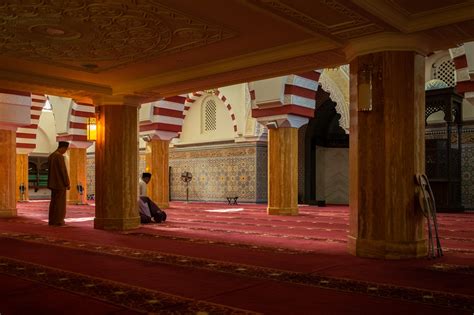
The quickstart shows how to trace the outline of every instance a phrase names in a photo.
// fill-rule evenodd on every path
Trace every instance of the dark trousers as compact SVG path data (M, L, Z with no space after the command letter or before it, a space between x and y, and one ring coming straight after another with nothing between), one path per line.
M66 224L64 220L66 213L66 190L51 189L51 200L49 208L49 225L54 225L58 226Z
M162 222L166 220L166 213L159 208L149 197L141 196L140 199L144 202L148 204L150 211L151 216L154 218L155 222Z

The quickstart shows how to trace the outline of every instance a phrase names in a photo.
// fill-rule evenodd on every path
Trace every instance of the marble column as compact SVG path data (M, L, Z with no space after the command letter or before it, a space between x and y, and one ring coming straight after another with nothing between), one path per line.
M289 128L283 128L269 129L268 154L268 204L267 213L273 215L298 215L298 128L287 127Z
M98 105L97 122L97 137L95 149L96 177L96 217L94 223L95 229L118 230L125 230L139 227L140 222L139 218L137 201L138 195L138 102L129 102L125 98L120 100L102 101L94 102Z
M0 129L0 196L0 217L13 217L17 215L16 202L16 128L9 129Z
M29 199L28 182L28 154L18 154L17 152L16 157L16 188L15 186L16 192L16 200L19 201L25 201ZM19 187L23 184L24 186L24 193L23 198L22 200Z
M385 51L356 57L350 64L350 153L350 230L347 249L356 256L390 259L411 258L425 256L427 252L427 245L422 215L419 210L414 177L416 173L424 172L424 113L425 109L424 86L424 57L412 51ZM367 89L367 79L362 79L367 72L371 73L371 89ZM369 97L372 99L372 109L367 106Z
M169 140L164 140L154 139L147 143L148 147L146 157L146 163L147 169L152 175L151 181L148 183L147 191L150 198L162 209L169 207Z
M85 203L87 194L86 165L87 157L85 148L79 148L71 147L68 149L69 165L69 175L71 188L68 192L68 200L67 198L69 204L78 204ZM77 188L80 183L83 188L83 196L82 198Z

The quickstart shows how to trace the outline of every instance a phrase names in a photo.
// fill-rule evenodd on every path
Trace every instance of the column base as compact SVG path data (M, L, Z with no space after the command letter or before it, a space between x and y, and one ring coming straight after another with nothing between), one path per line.
M95 218L94 221L94 229L111 230L126 230L135 229L139 227L140 225L140 218L138 217L132 217L134 218L119 219Z
M15 217L17 216L17 209L15 208L11 209L0 209L0 218L4 218Z
M391 259L395 260L426 257L428 252L427 244L427 240L425 239L417 241L405 242L390 242L379 240L374 240L358 239L348 235L348 250L350 254L361 257L384 259Z
M268 207L267 210L267 214L270 215L298 215L298 208L286 208L272 207Z

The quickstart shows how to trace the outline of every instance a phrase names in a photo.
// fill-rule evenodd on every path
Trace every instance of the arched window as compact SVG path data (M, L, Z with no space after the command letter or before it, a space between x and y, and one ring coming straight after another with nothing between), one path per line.
M434 66L434 71L433 75L434 79L438 79L441 80L446 83L449 87L453 87L456 85L454 72L455 74L455 67L454 62L450 59L449 59L439 63L437 62Z
M211 98L208 99L204 101L202 108L202 132L208 132L215 131L217 128L217 105L215 100Z

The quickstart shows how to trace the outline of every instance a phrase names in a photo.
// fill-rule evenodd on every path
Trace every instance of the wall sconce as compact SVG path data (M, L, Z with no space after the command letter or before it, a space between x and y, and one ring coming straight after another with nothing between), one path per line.
M97 139L97 119L94 117L91 117L87 118L87 140L90 141L96 141Z
M372 111L372 68L364 64L361 69L358 73L358 111Z

